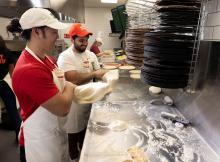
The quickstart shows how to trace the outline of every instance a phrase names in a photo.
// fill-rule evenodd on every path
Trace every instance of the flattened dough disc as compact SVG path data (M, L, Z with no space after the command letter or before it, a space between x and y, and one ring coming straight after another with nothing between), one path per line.
M117 120L112 122L111 122L109 126L109 128L113 130L114 131L120 132L126 130L128 127L127 122L119 120Z

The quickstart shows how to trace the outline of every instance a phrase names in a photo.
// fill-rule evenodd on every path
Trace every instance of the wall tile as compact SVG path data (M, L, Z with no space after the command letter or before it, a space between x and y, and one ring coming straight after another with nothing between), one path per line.
M204 12L201 18L201 26L207 26L208 16L209 15L205 12Z
M213 38L213 27L205 27L201 29L201 35L200 36L201 40L212 40Z
M216 40L220 40L220 26L216 27L214 27L213 34L213 39Z
M218 11L217 10L217 6L218 0L208 0L205 7L206 7L206 12L211 13Z
M219 13L220 9L220 0L218 0L217 10Z
M212 13L207 15L206 27L207 26L218 26L219 25L220 27L220 12L216 12L218 13Z

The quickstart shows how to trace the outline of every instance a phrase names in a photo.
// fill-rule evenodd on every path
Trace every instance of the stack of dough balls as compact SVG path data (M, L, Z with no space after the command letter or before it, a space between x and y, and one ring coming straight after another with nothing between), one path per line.
M125 66L120 66L119 69L124 70L131 70L135 69L135 67L131 65L123 65Z
M75 95L73 99L76 102L82 104L89 103L93 103L102 99L107 93L111 92L111 88L109 84L110 83L98 82L93 82L83 85L77 86L74 91L74 95Z
M130 78L135 79L140 79L140 77L141 71L139 70L131 70L129 71L130 75Z

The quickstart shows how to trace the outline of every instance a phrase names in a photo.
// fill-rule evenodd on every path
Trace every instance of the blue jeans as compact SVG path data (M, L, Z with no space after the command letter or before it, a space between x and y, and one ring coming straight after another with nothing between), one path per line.
M0 96L2 99L6 107L7 112L13 124L16 134L16 139L20 130L21 120L21 118L18 112L18 110L16 104L16 100L15 95L9 86L4 80L0 80Z

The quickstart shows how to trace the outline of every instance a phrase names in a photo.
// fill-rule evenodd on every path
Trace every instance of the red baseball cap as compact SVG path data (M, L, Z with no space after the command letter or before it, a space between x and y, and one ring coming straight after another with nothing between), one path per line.
M79 23L74 23L74 24L70 26L69 33L68 32L69 37L72 37L76 35L76 36L83 37L90 35L92 35L92 33L90 32Z

